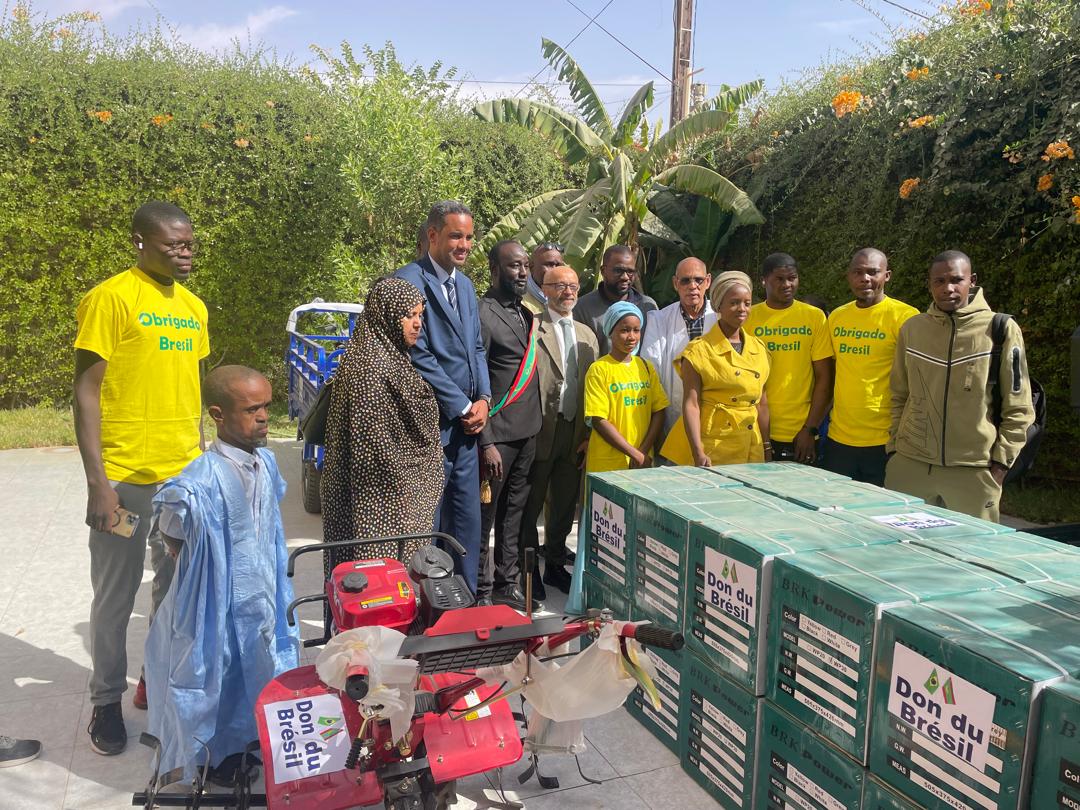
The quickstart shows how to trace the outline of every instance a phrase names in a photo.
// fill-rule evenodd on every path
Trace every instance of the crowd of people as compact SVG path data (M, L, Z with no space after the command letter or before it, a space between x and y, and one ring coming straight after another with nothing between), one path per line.
M671 280L678 299L663 309L636 287L638 258L628 245L612 245L603 254L597 289L580 297L581 281L557 243L497 242L487 255L490 285L479 298L463 268L474 245L473 217L460 201L435 203L418 235L417 260L373 284L334 378L326 429L322 498L326 542L446 531L465 547L454 564L480 602L525 609L524 550L535 548L534 591L543 600L546 585L580 596L567 543L578 510L584 473L674 464L704 466L783 460L824 467L857 480L892 487L946 507L996 521L1003 477L1022 447L1033 416L1022 335L1010 320L1001 352L992 347L992 315L967 256L954 250L933 257L928 270L929 307L924 313L885 294L890 275L886 254L872 247L855 251L845 274L854 299L829 313L798 298L799 269L795 258L780 252L766 257L757 279L733 269L714 276L697 257L680 261ZM87 480L91 560L91 746L101 754L118 754L127 744L120 699L127 686L126 634L148 544L154 570L153 607L144 668L132 703L150 712L149 729L162 742L162 768L188 779L199 756L209 753L212 778L229 783L245 745L256 737L251 703L261 683L296 664L297 638L282 618L292 593L284 573L285 547L279 508L285 485L266 444L270 383L256 370L227 365L201 375L200 363L209 353L206 306L185 287L196 247L189 217L177 207L154 201L137 210L131 226L136 265L92 289L78 306L75 389L77 435ZM327 556L327 570L359 553L350 547ZM217 428L209 445L201 434L203 406ZM359 552L394 554L393 547ZM759 284L765 300L752 303Z

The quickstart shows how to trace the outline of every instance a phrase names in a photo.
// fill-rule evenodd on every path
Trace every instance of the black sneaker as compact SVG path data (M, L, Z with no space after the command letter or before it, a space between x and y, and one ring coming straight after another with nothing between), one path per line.
M117 755L125 750L127 739L126 729L124 724L120 702L94 707L91 722L88 727L91 747L95 752L107 756Z
M41 753L42 745L38 740L18 739L0 735L0 768L16 766L35 759Z
M563 568L549 565L546 569L543 578L543 582L554 587L565 593L569 593L572 581L572 575Z

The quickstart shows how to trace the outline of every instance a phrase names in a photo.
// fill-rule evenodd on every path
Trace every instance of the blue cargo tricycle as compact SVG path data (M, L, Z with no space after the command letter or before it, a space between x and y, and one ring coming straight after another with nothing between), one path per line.
M335 372L345 347L355 328L358 316L363 310L363 304L327 302L316 300L292 309L287 322L288 347L286 355L286 365L289 418L298 420L297 439L304 439L298 426L316 401L320 390ZM305 441L303 448L301 485L303 504L306 511L315 514L321 512L320 483L323 464L323 446ZM298 329L298 324L304 324L305 330Z

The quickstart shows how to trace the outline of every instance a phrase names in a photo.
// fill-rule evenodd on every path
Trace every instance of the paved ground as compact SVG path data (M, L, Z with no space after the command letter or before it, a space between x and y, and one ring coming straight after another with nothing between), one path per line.
M0 734L41 739L46 747L40 759L16 768L0 770L0 806L6 810L94 810L129 807L131 793L142 788L149 776L149 750L136 743L145 727L146 714L130 707L130 690L125 696L125 718L130 739L126 753L106 759L89 749L86 730L90 714L87 686L90 673L87 626L90 595L84 481L75 448L0 451L0 632ZM593 808L637 809L715 806L711 799L682 772L676 758L622 709L585 725L590 748L581 758L585 774L604 783L591 786L579 777L573 758L549 758L545 771L560 778L562 790L543 792L535 781L506 795L523 801L530 810ZM273 446L290 486L283 511L290 548L321 539L320 520L303 512L299 492L299 451L293 442L275 442ZM147 569L128 633L130 683L134 686L146 633L150 573ZM497 806L497 797L479 777L461 787L460 810ZM322 565L313 554L295 582L297 595L318 592ZM504 772L504 786L516 786L521 765Z

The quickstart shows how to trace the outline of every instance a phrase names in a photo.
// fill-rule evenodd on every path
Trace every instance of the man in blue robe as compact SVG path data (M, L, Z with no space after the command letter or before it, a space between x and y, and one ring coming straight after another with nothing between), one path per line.
M146 642L145 672L150 705L147 730L161 742L161 784L190 779L209 757L214 782L227 783L233 779L245 748L258 737L253 705L262 689L275 676L299 665L299 633L287 625L286 610L294 594L286 576L287 552L279 504L287 488L271 452L265 448L272 386L260 372L241 366L222 366L208 373L203 384L204 404L216 424L217 437L207 451L161 488L153 500L160 530L171 553L178 558L173 584L159 609Z

